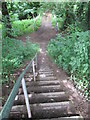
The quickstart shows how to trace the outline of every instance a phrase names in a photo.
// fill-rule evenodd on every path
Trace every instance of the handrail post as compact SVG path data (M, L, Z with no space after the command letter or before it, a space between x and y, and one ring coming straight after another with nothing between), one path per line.
M36 55L36 69L37 67L37 53Z
M55 24L55 30L57 33L58 29L58 23L56 19L56 16L54 14Z
M35 31L35 19L34 22L33 31Z
M36 25L36 23L37 19L35 18L34 17L34 22L33 31L35 31Z
M34 82L35 80L35 69L34 64L34 60L32 62L33 72Z
M31 112L29 102L27 91L26 87L25 80L26 79L22 78L22 86L24 94L26 104L28 115L29 118L31 118Z

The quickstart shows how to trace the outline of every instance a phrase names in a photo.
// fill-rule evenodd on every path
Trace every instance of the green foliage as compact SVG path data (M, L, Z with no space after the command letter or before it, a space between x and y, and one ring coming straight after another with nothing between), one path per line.
M10 34L15 37L18 36L20 36L24 34L32 33L33 31L34 24L35 22L34 23L35 19L30 19L32 20L28 19L25 19L27 20L19 20L12 22L12 32ZM35 30L37 30L40 26L41 22L41 18L40 16L36 22ZM4 38L6 35L6 29L3 24L2 34L3 32L2 36L3 35Z
M51 15L51 22L53 27L55 27L55 20L53 15Z
M54 2L40 2L40 7L39 11L40 13L47 12L52 12L54 10L55 6L56 6Z
M0 23L0 31L2 29L2 25Z
M17 35L18 36L29 33L33 32L34 23L34 19L30 19L32 20L26 20L18 21L14 21L12 24L13 31L15 36ZM41 18L40 17L37 21L37 22L35 30L37 30L39 27L41 22Z
M88 96L89 92L88 93L89 75L88 77L89 73L89 65L88 50L89 46L90 48L89 43L89 38L88 36L90 31L86 31L88 32L79 32L73 33L70 35L63 38L59 33L56 38L57 39L53 39L49 42L48 47L48 52L53 59L58 65L58 66L63 68L65 70L71 75L71 78L81 91L84 92L85 96Z
M74 26L76 26L76 23L78 28L76 29L81 29L85 31L87 31L88 30L90 26L90 22L89 22L90 20L88 16L90 13L89 13L90 11L89 10L90 2L71 2L59 3L55 2L57 3L49 3L51 4L47 3L43 3L41 6L44 10L45 12L45 8L48 9L49 12L50 10L53 15L55 14L57 18L58 26L59 24L59 29L62 30L68 29L68 32L70 28L70 33L72 28L71 26L73 26L73 30L74 30ZM78 32L76 31L78 30L74 31L74 32ZM52 24L54 25L53 21ZM67 33L67 30L66 31Z
M37 2L10 2L6 4L8 5L7 6L9 13L11 21L13 21L19 19L19 20L28 19L28 18L32 19L34 15L36 17L38 14L38 9L40 5L39 4L41 3Z
M56 17L56 21L58 24L58 30L60 30L63 26L64 19L61 17L57 18L59 17ZM54 15L52 13L51 18L51 22L53 27L55 27L55 23L56 25Z
M38 50L39 48L40 47L36 44L32 44L32 43L28 41L25 43L22 42L22 41L14 39L8 38L4 38L2 41L2 64L3 72L2 70L3 78L5 78L5 81L3 80L2 82L4 83L6 80L7 82L9 78L12 73L18 68L19 68L26 59L31 60L34 56Z

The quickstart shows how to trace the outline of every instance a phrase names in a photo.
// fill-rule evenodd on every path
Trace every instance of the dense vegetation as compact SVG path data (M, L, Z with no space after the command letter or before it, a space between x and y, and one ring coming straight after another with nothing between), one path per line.
M85 31L89 28L90 30L90 19L88 15L90 14L90 9L89 11L90 3L90 2L71 2L61 3L57 3L51 2L53 3L42 3L41 6L42 10L45 11L49 11L51 12L53 16L55 15L56 16L56 20L58 23L59 29L61 33L63 31L67 33L68 30L68 33L71 28L71 31L69 32L74 32L76 30L83 31L81 30ZM55 25L54 21L54 16L53 18L53 20L52 20L54 24L52 25Z
M51 17L53 27L56 27L56 21L58 24L58 28L59 32L60 32L55 39L51 39L51 40L48 45L48 52L51 57L53 60L58 66L58 67L62 67L70 76L70 79L74 81L75 86L87 97L90 97L90 93L89 78L89 63L90 65L89 56L89 52L90 44L89 46L90 36L89 38L90 30L90 20L88 16L90 12L89 10L90 2L82 3L76 2L78 3L71 3L59 4L55 3L53 6L51 2L51 6L52 5L50 10L52 11L52 19ZM50 6L48 4L48 10Z
M9 34L14 37L20 36L24 34L32 33L34 29L35 32L40 26L41 22L41 17L39 16L37 20L35 19L33 19L29 20L31 19L21 20L13 21L12 24L12 32L10 33ZM4 34L2 34L4 38L6 35L6 29L3 25L2 33ZM36 25L35 23L36 21Z
M19 2L21 3L3 3L2 6L3 10L2 11L3 18L2 19L2 27L0 24L0 28L2 28L2 70L2 78L3 78L1 82L3 83L8 82L10 83L10 81L15 82L13 77L13 73L15 73L21 66L22 68L23 62L24 62L28 60L30 61L34 56L39 49L39 45L35 44L31 44L33 43L29 42L29 38L27 35L26 41L25 43L20 40L18 40L14 37L17 37L26 34L30 33L37 30L40 26L41 22L41 18L39 14L39 17L37 12L36 14L36 11L37 5L35 9L35 4L31 3L23 3Z
M8 36L8 37L12 37L12 36L14 37L29 33L33 32L33 30L37 30L40 25L41 21L41 18L37 11L38 4L37 2L37 5L36 5L32 3L24 3L18 2L20 3L14 2L16 3L2 3L2 8L3 8L2 12L3 18L2 16L3 20L2 18L3 24L2 22L3 26L2 33L3 33L3 37Z
M83 92L84 92L85 95L88 96L89 79L88 74L89 76L89 64L88 51L90 46L89 45L89 36L88 38L89 31L85 32L80 32L74 33L68 36L64 37L62 37L59 33L56 38L57 39L52 39L49 43L48 47L48 51L50 55L53 59L58 65L58 66L63 68L69 75L70 73L71 79L72 80L73 80L76 86Z
M11 2L7 3L7 6L10 17L11 20L18 20L31 19L39 15L38 9L39 11L40 3L38 2L33 3L35 2L12 2L10 3Z
M28 37L26 43L24 43L20 40L18 40L11 38L13 39L6 37L8 38L3 39L3 42L2 47L3 45L2 54L3 58L2 60L2 64L3 72L2 70L3 75L3 79L4 77L5 79L4 78L2 82L3 84L5 81L12 80L11 78L12 76L12 72L13 74L16 70L17 69L20 67L25 60L29 60L30 61L34 55L35 55L39 48L40 47L36 44L32 44L31 41L30 43Z

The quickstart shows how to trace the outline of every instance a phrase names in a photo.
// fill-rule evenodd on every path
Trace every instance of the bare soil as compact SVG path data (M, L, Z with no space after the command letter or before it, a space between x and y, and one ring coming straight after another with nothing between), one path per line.
M30 41L34 43L38 43L40 46L40 51L38 56L39 66L40 67L41 65L45 66L47 65L51 67L54 71L54 73L58 79L59 80L63 83L63 85L64 89L69 96L69 98L73 103L75 107L79 114L83 116L84 118L88 118L88 120L89 120L90 115L89 115L90 113L89 109L90 105L88 101L85 100L84 96L80 94L78 90L74 87L74 83L71 81L70 80L67 74L61 69L59 69L57 65L53 63L51 59L50 58L47 53L47 48L46 50L49 41L50 41L51 38L55 38L57 33L55 31L52 27L51 22L51 15L49 14L47 14L47 17L43 16L42 18L42 22L40 28L39 27L38 31L31 33L33 34L28 34L29 38L30 36ZM22 36L17 38L25 42L26 40L27 35ZM7 95L7 92L4 92L5 91L7 91L7 88L3 86L3 88L4 96ZM10 92L9 90L8 94Z

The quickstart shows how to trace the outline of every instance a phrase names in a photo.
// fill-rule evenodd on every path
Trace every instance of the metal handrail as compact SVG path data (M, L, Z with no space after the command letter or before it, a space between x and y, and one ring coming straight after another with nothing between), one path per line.
M35 19L34 17L34 22L33 31L35 31L36 25L36 23L40 16L40 13Z
M58 30L58 24L55 14L54 16L55 24L55 28L54 28L57 33Z
M13 105L13 103L18 92L20 85L21 81L22 83L22 85L24 93L25 93L24 96L27 97L27 90L24 88L26 88L25 83L24 76L29 68L32 66L33 66L34 71L33 69L34 74L33 72L34 78L35 81L35 73L34 62L32 62L36 60L36 67L37 65L37 53L35 56L26 67L22 73L21 73L16 82L7 100L0 113L0 120L4 118L8 118L10 112ZM29 119L31 117L30 113L31 115L30 110L28 104L29 104L29 100L28 102L26 101L27 110ZM25 98L25 100L28 100L28 98ZM29 108L29 112L28 110Z

